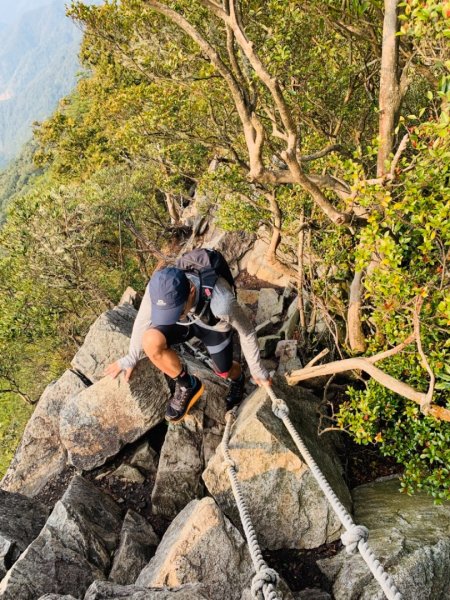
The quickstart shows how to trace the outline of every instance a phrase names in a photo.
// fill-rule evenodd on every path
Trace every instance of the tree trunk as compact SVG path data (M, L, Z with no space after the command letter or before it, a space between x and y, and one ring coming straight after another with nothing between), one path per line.
M382 177L386 172L386 165L393 148L396 116L400 103L400 95L398 71L398 55L399 39L396 34L398 29L397 12L398 0L385 0L384 5L385 13L384 17L381 68L379 103L379 135L380 143L377 160L377 177Z
M362 283L362 271L355 272L355 274L350 289L349 307L347 316L348 332L349 343L350 347L353 352L361 353L365 352L367 346L364 334L362 329L361 316L361 305Z

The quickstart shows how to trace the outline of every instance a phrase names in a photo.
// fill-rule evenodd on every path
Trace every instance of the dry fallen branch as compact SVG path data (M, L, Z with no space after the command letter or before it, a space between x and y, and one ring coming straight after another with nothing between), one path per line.
M358 357L341 360L322 365L306 367L286 375L286 379L289 385L294 385L301 381L304 381L315 377L340 373L347 371L356 370L363 371L369 375L379 383L394 392L420 405L422 412L439 420L450 421L450 410L444 408L430 403L429 393L419 392L409 385L396 379L375 366L375 363L389 356L396 354L416 339L418 333L414 332L401 344L392 349L378 354L371 357L366 357L362 358Z

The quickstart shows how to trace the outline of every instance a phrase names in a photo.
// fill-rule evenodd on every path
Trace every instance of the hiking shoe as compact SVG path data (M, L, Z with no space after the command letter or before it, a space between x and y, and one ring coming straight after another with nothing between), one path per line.
M236 380L232 380L230 381L228 393L225 400L226 402L226 407L227 411L238 405L243 401L244 395L245 378L242 373L241 376Z
M182 387L177 382L174 393L168 404L165 415L166 420L171 423L178 423L185 417L201 396L204 390L204 387L201 381L196 377L192 377L194 383L192 387Z

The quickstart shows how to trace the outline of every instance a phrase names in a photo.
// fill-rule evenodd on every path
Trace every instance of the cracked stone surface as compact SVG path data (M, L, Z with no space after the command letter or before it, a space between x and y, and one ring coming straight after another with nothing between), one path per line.
M23 495L16 493L12 493L0 490L0 580L4 577L7 571L15 562L32 541L38 536L46 521L49 511L44 505Z
M62 407L86 388L86 384L72 370L67 370L58 380L47 386L26 426L21 442L9 467L1 483L2 489L14 492L19 492L29 496L34 496L53 478L59 475L66 466L66 452L60 441L59 428L59 420Z
M229 446L231 455L237 466L237 475L244 497L249 503L249 511L260 545L271 550L283 548L314 548L337 539L340 535L341 525L300 454L284 425L272 412L271 403L264 389L257 389L243 403L233 428ZM314 458L344 505L351 507L351 496L342 476L342 468L329 438L317 438L317 406L319 401L313 396L300 388L289 388L275 390L286 400L290 410L290 417ZM226 515L239 527L240 521L221 448L218 448L203 474L206 487Z
M60 430L61 442L67 451L69 463L82 470L91 470L104 464L109 457L116 455L123 446L136 440L163 419L166 403L170 392L163 374L152 365L148 360L144 359L137 364L128 384L121 375L115 379L105 377L65 403L61 411L60 420Z
M8 572L0 584L0 600L35 600L46 593L73 595L78 599L95 579L105 579L111 563L111 555L118 542L121 523L121 510L112 499L79 476L74 476L63 497L56 505L40 534L28 547Z
M190 584L181 586L176 588L152 589L132 585L124 586L101 581L98 581L93 583L86 593L84 600L183 600L212 600L207 594L207 592L202 584Z
M123 304L102 314L91 327L82 346L72 360L72 366L86 376L90 381L95 382L102 378L104 370L110 363L127 354L133 325L137 312L131 304Z
M438 506L434 505L431 497L420 492L411 497L400 493L398 479L391 479L357 487L353 491L355 523L365 525L370 530L368 543L377 558L393 578L403 598L414 600L443 600L450 597L450 502ZM350 556L344 550L335 557L318 561L319 566L324 573L333 583L333 593L336 600L384 600L385 596L360 554Z
M253 571L253 567L246 543L238 531L222 513L212 498L191 501L174 520L165 534L154 556L138 577L135 585L147 587L167 586L174 587L184 584L202 582L206 589L211 600L241 600L243 590L250 587Z

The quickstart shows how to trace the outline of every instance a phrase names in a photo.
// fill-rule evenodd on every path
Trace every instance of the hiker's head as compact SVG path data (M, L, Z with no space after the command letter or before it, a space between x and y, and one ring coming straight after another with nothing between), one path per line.
M172 325L176 323L184 312L190 296L191 290L191 284L184 271L175 267L167 267L155 272L150 280L149 288L151 299L152 308L151 319L153 325Z

